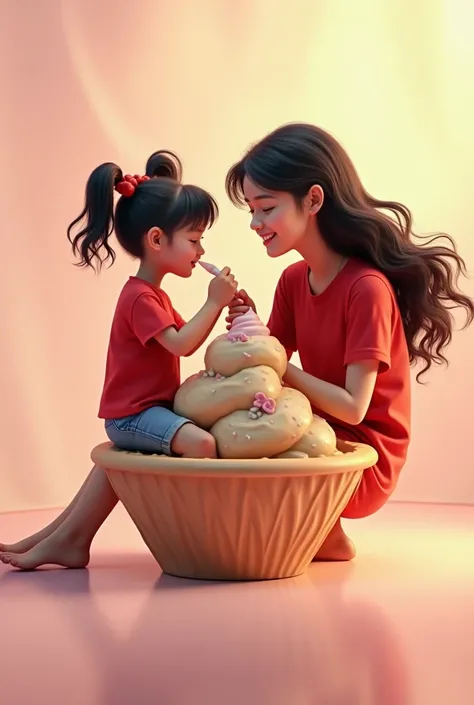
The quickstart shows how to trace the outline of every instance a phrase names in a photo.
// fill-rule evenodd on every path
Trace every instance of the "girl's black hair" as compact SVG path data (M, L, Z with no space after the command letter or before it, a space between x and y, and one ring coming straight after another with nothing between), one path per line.
M387 276L395 291L404 326L411 362L422 361L422 368L416 379L435 363L447 362L443 352L452 339L453 324L452 309L460 306L467 313L466 327L474 320L474 301L459 291L458 282L460 274L466 275L465 261L458 255L453 239L443 233L427 239L424 245L415 244L412 228L412 215L407 207L397 202L377 200L365 190L351 160L340 144L324 130L309 124L289 124L277 129L252 147L228 172L226 180L227 194L235 205L245 205L243 183L245 176L262 189L291 193L299 205L313 185L320 185L324 192L324 202L317 216L321 236L332 250L344 256L358 258L373 266ZM447 241L449 246L442 246L440 239Z
M75 256L79 258L78 266L89 266L98 270L109 260L112 265L116 255L108 240L113 231L123 249L133 257L142 258L144 254L143 237L152 227L160 227L170 239L178 228L205 229L212 226L218 216L218 205L209 193L197 186L181 184L182 165L178 157L171 152L162 150L151 155L146 164L146 174L150 179L139 184L131 197L121 196L114 207L114 190L116 185L124 179L124 173L115 163L105 163L99 166L90 174L86 186L84 208L68 227L67 234ZM78 226L79 231L72 235Z

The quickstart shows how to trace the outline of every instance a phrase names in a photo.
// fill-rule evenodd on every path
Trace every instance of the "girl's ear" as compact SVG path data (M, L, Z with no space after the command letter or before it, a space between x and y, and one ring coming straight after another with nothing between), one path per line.
M145 245L154 250L159 250L162 244L162 239L164 234L162 230L158 227L153 227L145 234Z

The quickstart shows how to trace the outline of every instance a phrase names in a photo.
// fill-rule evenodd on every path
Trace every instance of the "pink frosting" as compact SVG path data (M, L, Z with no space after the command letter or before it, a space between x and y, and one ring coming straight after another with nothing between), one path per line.
M269 329L266 327L256 313L250 308L246 313L239 316L234 319L228 335L229 340L241 340L243 335L244 340L251 336L268 336L270 333Z

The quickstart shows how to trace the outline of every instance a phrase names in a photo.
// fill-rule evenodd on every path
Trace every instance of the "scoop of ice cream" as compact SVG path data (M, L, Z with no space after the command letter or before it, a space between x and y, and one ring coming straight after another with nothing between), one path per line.
M269 457L283 452L293 446L299 441L310 426L313 419L310 403L304 395L296 390L284 388L276 400L273 413L264 413L260 415L238 410L222 418L212 426L211 431L216 440L219 456L223 458L256 458ZM304 457L304 453L296 457Z
M174 404L175 413L190 419L202 428L208 429L220 419L237 410L249 411L252 407L256 396L260 393L271 399L275 399L280 395L282 387L278 374L270 367L262 365L242 370L227 378L222 376L207 372L188 378L180 387L175 397Z
M263 323L257 314L250 308L246 313L239 316L234 319L227 337L229 339L241 337L262 336L267 336L270 334L270 330Z
M211 342L206 351L204 360L206 370L211 370L225 377L230 377L244 369L262 365L272 368L282 380L287 368L287 357L285 349L276 338L268 335L257 335L240 339L231 339L226 335L221 335Z
M337 440L336 435L332 427L322 418L313 414L311 425L297 442L285 453L281 453L274 457L298 457L292 454L303 454L304 457L326 457L333 456L337 450Z
M306 459L309 457L306 453L299 451L295 451L290 448L290 449L284 452L274 456L272 456L276 458L289 459Z

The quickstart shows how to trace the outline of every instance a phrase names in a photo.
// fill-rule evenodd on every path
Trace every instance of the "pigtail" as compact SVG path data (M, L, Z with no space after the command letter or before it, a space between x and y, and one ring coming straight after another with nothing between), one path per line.
M181 183L183 169L182 164L178 156L172 152L165 150L161 150L152 154L149 158L146 164L146 175L152 178L167 178Z
M78 266L91 268L98 271L110 260L111 266L117 256L108 241L113 231L119 244L133 259L142 259L145 255L145 235L154 227L161 228L171 240L174 232L180 228L205 229L211 226L217 217L217 204L209 193L195 186L181 184L182 170L181 160L172 152L164 150L151 154L146 166L146 176L123 174L120 168L112 163L105 163L96 168L89 177L86 187L84 208L66 230L74 255L79 259ZM114 189L121 195L114 208Z
M110 266L114 263L116 255L109 243L109 238L113 231L115 223L114 212L114 186L123 179L123 174L119 167L112 163L104 163L95 169L89 177L86 187L84 208L78 217L74 219L67 229L67 236L72 246L74 255L79 258L78 266L100 270L103 264L110 260ZM81 228L73 237L73 231L77 225Z

